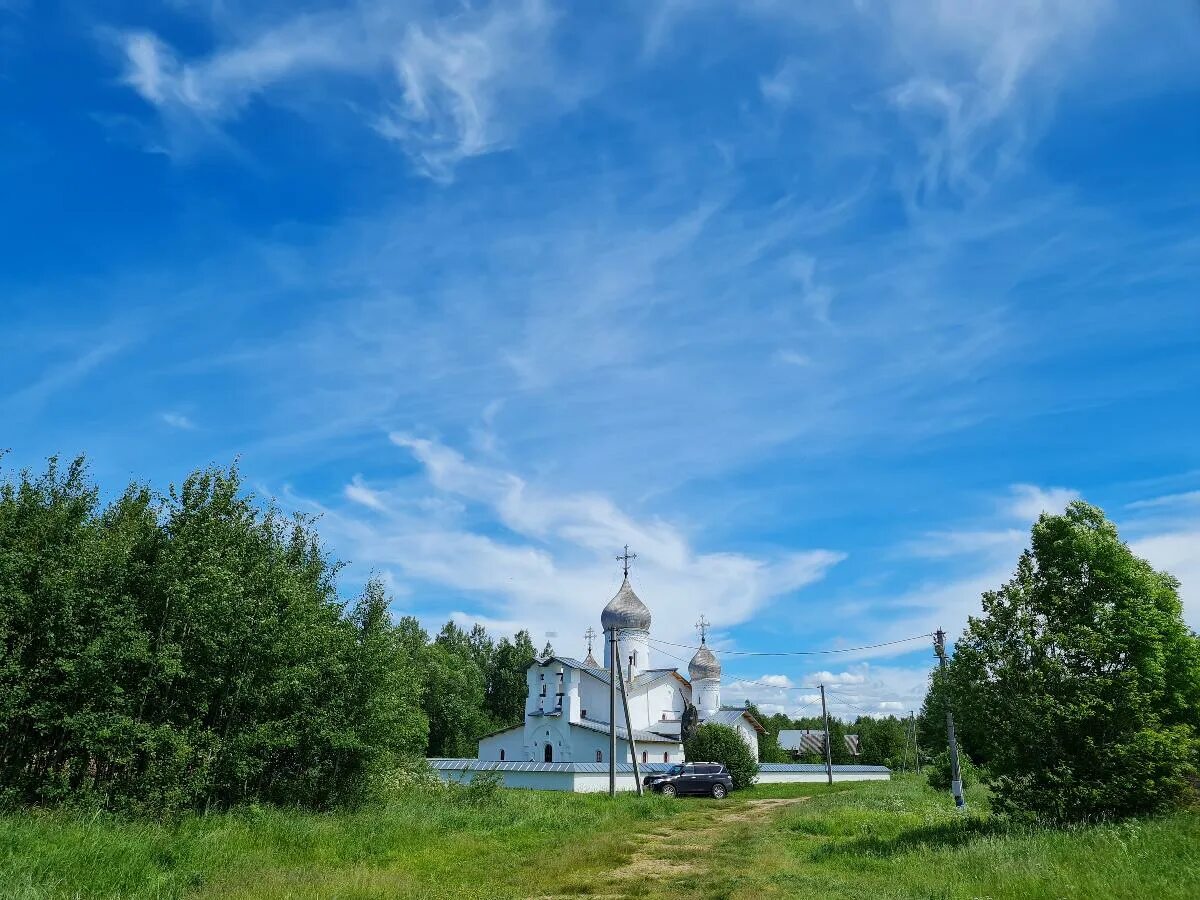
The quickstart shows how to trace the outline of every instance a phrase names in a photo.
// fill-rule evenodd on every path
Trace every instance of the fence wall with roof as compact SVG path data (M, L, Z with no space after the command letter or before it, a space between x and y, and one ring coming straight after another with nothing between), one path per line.
M579 762L565 763L551 763L522 761L504 762L474 759L442 759L428 760L437 776L447 782L469 783L478 772L499 772L506 787L577 792L599 792L608 790L608 764ZM761 764L758 783L818 783L826 780L825 766L802 764ZM832 768L834 781L889 780L891 772L888 768L880 766L836 765ZM632 765L620 762L617 766L617 789L630 792L636 789ZM659 763L649 763L641 766L643 776L666 771L670 766Z

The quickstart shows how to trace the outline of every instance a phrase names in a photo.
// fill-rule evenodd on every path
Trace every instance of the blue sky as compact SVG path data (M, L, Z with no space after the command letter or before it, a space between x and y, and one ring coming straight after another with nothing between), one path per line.
M1079 495L1104 507L1139 551L1180 578L1191 625L1200 624L1200 8L1187 1L1136 5L1078 0L808 4L781 2L448 3L34 2L0 0L0 239L0 421L9 464L37 467L48 454L87 452L97 479L114 493L132 477L163 486L197 466L239 458L247 480L286 507L318 513L330 551L348 562L347 593L374 569L391 582L398 612L528 629L573 653L621 578L613 557L626 542L639 554L634 579L663 639L691 644L700 612L712 619L718 647L757 651L857 646L947 628L952 634L1010 572L1034 517ZM811 699L815 679L833 684L840 714L918 707L931 652L923 643L826 658L725 657L727 696L794 712Z

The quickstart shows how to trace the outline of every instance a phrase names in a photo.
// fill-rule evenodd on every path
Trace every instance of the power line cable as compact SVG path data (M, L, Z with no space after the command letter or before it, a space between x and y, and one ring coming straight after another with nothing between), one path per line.
M857 652L891 646L929 638L932 634L926 633L905 638L856 647L790 651L755 651L721 650L715 652L728 656L781 657L837 654ZM699 650L701 645L690 645L649 638L648 642L656 647L660 645L692 650Z

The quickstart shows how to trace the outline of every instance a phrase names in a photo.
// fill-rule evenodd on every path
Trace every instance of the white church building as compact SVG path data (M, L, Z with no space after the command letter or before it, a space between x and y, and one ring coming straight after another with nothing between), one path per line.
M640 763L673 763L685 760L680 729L687 704L695 705L700 723L715 722L735 728L758 759L758 734L765 730L746 709L721 706L721 664L706 644L706 625L701 618L701 644L689 664L686 678L673 666L656 666L650 643L651 613L632 588L627 573L619 590L600 615L603 631L617 633L616 644L631 720L627 722L622 702L617 703L618 762L631 762L630 728ZM603 666L595 660L590 646L584 660L561 655L535 660L527 672L528 693L523 724L486 736L479 741L479 760L554 763L608 763L611 644L605 641Z
M594 659L590 639L596 635L589 628L589 647L584 659L556 655L534 660L527 672L528 691L523 723L480 738L477 758L434 758L427 762L443 781L466 783L482 772L498 772L506 787L588 792L608 790L609 782L611 643L606 639L603 666ZM693 706L698 723L715 722L734 728L759 760L759 735L766 731L747 709L721 705L721 664L707 645L707 623L700 617L701 643L688 665L686 677L675 667L656 665L651 646L651 614L629 583L627 547L625 577L618 591L602 612L601 625L606 634L615 633L617 658L629 708L627 721L618 684L616 710L616 788L623 791L636 788L633 751L642 775L662 771L685 760L681 735L686 711ZM760 764L759 782L798 782L887 780L891 771L881 766L822 766L807 764Z

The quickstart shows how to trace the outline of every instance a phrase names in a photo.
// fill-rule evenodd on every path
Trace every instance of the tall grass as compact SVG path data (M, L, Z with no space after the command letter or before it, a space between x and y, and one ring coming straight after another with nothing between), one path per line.
M188 896L254 897L355 895L421 897L525 896L533 865L551 875L577 864L600 865L619 862L619 852L602 839L680 812L683 806L658 798L584 796L547 792L503 791L484 797L465 789L414 789L385 806L352 812L318 814L284 809L251 807L209 816L190 815L168 823L137 821L106 814L37 811L0 816L0 898L91 897L166 898Z
M157 823L93 814L39 811L0 816L0 898L334 897L493 898L575 894L632 895L643 899L814 897L819 898L981 897L1200 898L1200 813L1062 831L1011 826L988 814L985 792L974 791L969 814L956 813L949 798L912 777L884 783L761 786L718 801L604 796L412 786L384 807L325 814L257 807ZM670 858L693 861L692 871L628 880L613 878L637 851L648 846ZM788 796L809 798L791 806L736 814L749 800ZM644 836L672 834L670 841L647 844Z
M772 828L739 828L729 832L713 851L711 868L703 886L664 885L675 898L708 897L1017 898L1200 898L1200 812L1185 812L1168 817L1062 830L1011 824L989 813L986 790L970 791L968 813L956 812L947 795L932 790L920 780L910 777L823 792L777 817Z

